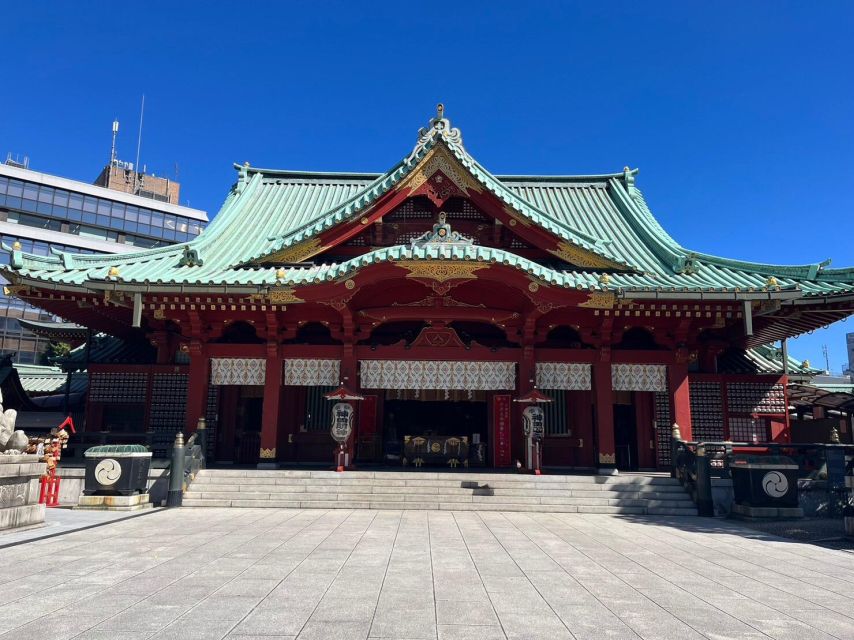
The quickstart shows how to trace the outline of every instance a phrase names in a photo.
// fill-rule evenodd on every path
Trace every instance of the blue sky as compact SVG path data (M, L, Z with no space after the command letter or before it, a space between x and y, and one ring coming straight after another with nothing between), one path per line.
M111 120L120 119L119 156L134 160L140 95L147 95L141 161L157 174L178 178L188 204L215 212L234 178L232 162L291 169L383 171L406 154L439 100L445 102L449 119L462 129L467 149L495 173L598 173L640 167L639 185L665 228L687 248L735 258L801 264L832 258L834 266L854 266L851 193L854 186L854 84L852 80L854 2L581 2L299 2L209 2L8 2L0 10L0 33L5 63L0 82L0 150L30 155L31 167L90 182L109 157ZM822 364L821 346L828 345L832 370L843 368L845 331L854 331L852 320L795 340L791 353Z

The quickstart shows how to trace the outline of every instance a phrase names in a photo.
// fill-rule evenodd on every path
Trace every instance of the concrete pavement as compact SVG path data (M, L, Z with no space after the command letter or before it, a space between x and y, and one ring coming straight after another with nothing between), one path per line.
M0 640L52 639L159 640L394 638L399 639L663 639L844 639L854 637L854 554L771 537L727 522L708 519L536 513L185 508L169 510L0 550Z

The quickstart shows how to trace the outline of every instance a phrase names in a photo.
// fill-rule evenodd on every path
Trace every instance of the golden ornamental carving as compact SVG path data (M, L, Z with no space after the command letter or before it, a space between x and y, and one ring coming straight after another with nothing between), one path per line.
M561 241L556 249L549 250L550 252L563 260L579 267L600 268L623 268L619 264L588 250L572 244L565 241Z
M539 289L539 284L536 282L531 281L528 286L528 290L532 293L536 293Z
M429 178L439 170L446 176L464 193L468 194L469 189L479 193L483 190L481 185L472 177L467 169L441 145L437 146L430 150L412 171L408 177L398 186L398 190L409 189L410 194L426 183Z
M304 300L295 295L294 291L291 289L271 289L266 296L266 300L273 304L292 304L305 302Z
M259 459L276 459L276 448L261 448L259 454Z
M491 265L474 262L462 261L400 261L395 263L409 271L406 277L411 278L433 280L439 282L444 282L457 279L468 280L477 278L474 272L488 267Z
M257 261L267 263L273 262L286 263L299 263L317 254L324 248L319 238L311 238L304 241L277 251L261 258Z
M155 309L153 312L153 317L157 320L161 320L165 319L165 313L163 309Z
M609 291L598 291L589 293L586 301L579 304L578 306L583 308L602 309L611 309L615 306L616 297L614 293Z
M609 454L599 453L598 458L600 464L608 464L612 465L616 464L616 459L615 454Z
M347 279L344 284L345 288L349 290L353 290L356 286L354 280L352 279Z

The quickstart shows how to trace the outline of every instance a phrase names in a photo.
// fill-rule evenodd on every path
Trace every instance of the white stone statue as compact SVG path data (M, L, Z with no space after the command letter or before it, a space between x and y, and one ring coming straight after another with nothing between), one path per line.
M2 402L2 391L0 391L0 454L13 455L18 455L26 451L28 444L28 438L24 432L20 430L15 431L15 426L17 415L17 411L13 409L3 411Z

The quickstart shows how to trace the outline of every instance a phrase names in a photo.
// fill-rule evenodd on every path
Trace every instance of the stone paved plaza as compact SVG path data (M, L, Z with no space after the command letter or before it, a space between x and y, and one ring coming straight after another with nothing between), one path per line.
M181 509L160 512L0 550L0 640L57 639L117 640L168 639L331 639L388 638L491 639L638 638L673 640L685 638L854 639L854 554L770 537L727 522L687 517L667 518L576 514L410 511L234 509Z

